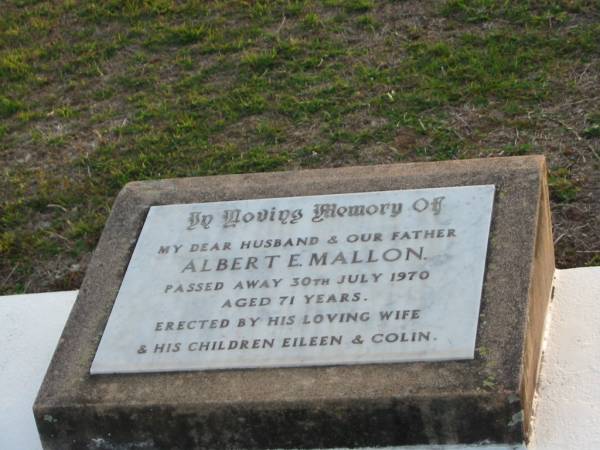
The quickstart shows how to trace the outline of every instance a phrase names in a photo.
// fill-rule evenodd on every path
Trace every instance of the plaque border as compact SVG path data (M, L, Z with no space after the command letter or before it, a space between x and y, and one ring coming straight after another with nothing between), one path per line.
M93 370L96 359L102 340L101 338L89 371L92 376L96 375L137 373L180 372L214 370L247 370L269 368L319 367L326 366L353 365L351 359L329 363L321 362L316 363L292 362L273 362L262 364L234 365L230 367L186 368L148 369L144 370L122 369L118 370L102 369ZM409 359L397 359L389 358L385 361L378 361L378 359L357 361L354 365L365 364L384 364L418 362L432 362L455 361L474 359L475 355L475 343L477 331L479 324L477 323L475 332L473 350L469 356L460 356L416 357ZM451 186L437 189L457 189L468 187L491 189L490 216L483 219L490 222L485 227L486 238L484 245L485 251L483 257L484 267L487 262L487 251L490 239L490 230L494 207L495 185L460 186ZM113 305L114 307L126 276L128 268L135 253L136 248L139 244L138 240L148 221L147 215L138 233L130 261L125 270L125 274ZM478 301L476 309L478 315L480 310L485 272L485 266L481 278L475 281L482 284L478 292ZM410 189L408 190L366 192L374 194L390 192L415 192L423 189ZM148 210L163 206L202 205L203 203L157 205L151 206ZM330 193L311 196L302 196L302 198L308 197L317 202L319 198L326 197L331 198ZM114 310L112 308L103 333L105 335L107 325ZM355 193L344 193L335 195L344 196L357 194ZM301 198L297 197L277 197L282 199ZM224 205L229 202L216 202Z

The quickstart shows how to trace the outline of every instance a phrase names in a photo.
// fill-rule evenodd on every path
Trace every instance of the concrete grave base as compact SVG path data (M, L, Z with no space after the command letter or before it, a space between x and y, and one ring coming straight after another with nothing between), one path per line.
M217 449L319 448L385 446L416 444L520 443L526 438L539 362L542 333L554 266L544 159L540 157L512 158L382 166L140 182L128 184L118 196L35 404L35 416L45 450L141 448L154 449ZM165 204L483 184L495 184L496 192L479 323L476 359L467 361L349 366L90 376L89 369L149 206Z

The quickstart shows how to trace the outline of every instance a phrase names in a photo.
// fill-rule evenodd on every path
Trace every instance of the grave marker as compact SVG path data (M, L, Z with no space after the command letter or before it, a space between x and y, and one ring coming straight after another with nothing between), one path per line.
M541 333L554 265L543 157L527 157L437 163L411 164L129 183L118 196L34 408L45 449L144 445L148 448L290 448L374 446L430 443L517 442L525 437L539 359Z

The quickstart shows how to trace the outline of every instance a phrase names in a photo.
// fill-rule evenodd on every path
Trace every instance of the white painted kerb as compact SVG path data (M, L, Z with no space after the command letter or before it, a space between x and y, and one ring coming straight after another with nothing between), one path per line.
M41 448L32 412L32 406L61 333L78 291L8 296L0 297L0 450L37 450Z
M530 448L542 450L600 450L600 267L591 267L556 271L554 285L554 297L550 307L550 314L534 413L533 428L534 432Z
M534 434L528 450L600 450L600 267L556 271L553 297L535 409ZM55 293L0 297L0 450L41 450L40 444L31 409L34 400L77 293L77 291ZM474 448L469 446L420 446L402 448L416 450L460 450ZM484 445L479 448L487 450L512 450L523 447Z

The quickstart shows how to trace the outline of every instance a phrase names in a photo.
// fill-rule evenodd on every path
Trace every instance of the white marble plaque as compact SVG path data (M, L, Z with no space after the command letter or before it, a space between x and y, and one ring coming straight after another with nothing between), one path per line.
M151 207L140 235L91 368L91 374L354 364L473 359L494 193L493 185L474 186L173 205Z

